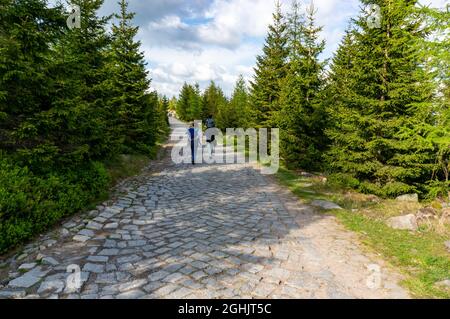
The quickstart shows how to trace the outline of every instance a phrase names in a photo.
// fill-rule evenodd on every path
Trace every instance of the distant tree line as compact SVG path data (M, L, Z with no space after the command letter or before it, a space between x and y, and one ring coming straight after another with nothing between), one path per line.
M179 118L186 121L200 120L204 120L209 116L213 116L218 127L223 129L237 127L246 127L249 123L249 94L242 74L237 80L236 85L232 94L231 99L227 98L221 88L212 81L202 94L198 84L192 85L185 83L182 88L179 96L174 104L174 108Z

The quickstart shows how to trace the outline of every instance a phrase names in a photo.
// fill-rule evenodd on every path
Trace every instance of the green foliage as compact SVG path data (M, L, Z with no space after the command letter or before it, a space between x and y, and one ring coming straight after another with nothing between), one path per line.
M109 178L103 165L97 162L93 162L79 168L75 171L69 170L58 173L52 173L45 176L34 175L29 169L15 165L5 158L0 158L0 253L4 253L18 243L28 239L55 224L58 220L83 208L91 201L98 197L105 189L109 182Z
M0 148L12 152L23 150L25 154L40 153L40 149L50 148L52 143L41 136L41 127L47 123L41 119L41 114L48 111L55 83L55 79L52 73L52 64L51 57L52 51L51 44L56 42L62 31L62 16L59 9L47 9L45 2L40 0L22 0L20 1L5 1L0 11L0 79L0 139Z
M334 173L336 174L331 174L328 179L328 183L334 187L339 187L344 188L348 187L353 188L357 188L360 184L359 180L355 178L351 175L342 173Z
M433 74L438 87L436 97L434 112L436 116L434 125L427 136L427 140L433 144L435 151L435 166L433 170L432 179L425 187L430 198L437 195L446 196L450 188L450 82L450 35L448 31L450 22L450 12L446 10L431 9L427 7L420 7L419 12L424 19L426 19L428 28L431 32L431 36L423 40L420 48L425 60L428 71Z
M323 131L326 124L326 117L321 100L321 90L323 86L322 75L324 63L319 61L319 57L325 46L324 42L318 40L321 28L315 26L315 10L312 4L308 9L306 19L300 14L298 4L294 0L292 12L289 16L288 33L288 39L289 57L286 77L281 81L280 109L275 115L275 121L280 130L281 136L280 153L288 166L299 167L310 170L319 170L321 166L322 153L326 145Z
M202 101L202 115L201 119L205 119L209 116L218 117L220 112L227 106L227 100L221 88L219 88L212 80L209 86L208 86L203 94Z
M246 84L244 79L242 75L240 75L236 83L231 99L228 103L223 103L221 108L220 108L217 120L218 126L223 129L230 128L248 128L250 120L249 100L249 96Z
M422 20L416 16L414 3L398 0L387 2L378 0L383 18L380 28L369 28L364 14L354 21L354 25L347 33L333 61L328 90L328 109L332 123L327 131L332 144L326 158L332 171L348 174L361 181L360 189L365 192L370 192L384 196L394 196L409 192L421 191L420 186L429 180L433 166L433 145L426 137L432 130L434 121L433 104L433 83L429 73L422 68L423 60L419 53L418 46L426 34L421 27Z
M227 100L224 95L222 89L217 86L212 80L211 83L202 95L198 84L192 85L185 83L182 88L178 99L176 102L176 110L180 119L187 121L200 120L204 120L210 115L214 117L218 116L220 110L226 106Z
M167 96L163 96L159 101L159 108L158 113L160 116L160 117L159 121L163 122L168 127L169 124L168 113L170 106L170 102Z
M344 209L331 212L349 229L359 233L364 243L381 255L401 271L405 275L402 284L410 289L414 296L422 298L450 298L450 292L444 288L436 287L435 283L450 277L450 260L444 244L448 239L447 232L421 231L413 233L409 231L392 229L384 223L388 218L399 215L411 209L418 209L422 205L381 199L373 200L373 196L367 196L349 191L334 182L346 181L346 185L359 186L358 179L340 174L330 176L328 184L324 184L316 178L307 178L300 176L294 171L281 167L276 176L280 183L288 188L303 201L307 201L320 198L338 203ZM311 190L316 192L311 196Z
M203 111L202 110L202 99L200 91L199 85L197 82L192 88L191 95L190 93L189 100L189 107L188 118L191 120L201 120Z
M248 90L243 76L241 74L238 79L234 88L233 94L227 108L219 113L221 118L223 118L222 122L226 122L226 125L222 125L221 127L232 128L248 128L250 123L249 96Z
M64 25L64 35L58 39L54 54L50 57L54 64L52 72L56 77L56 83L53 96L51 100L52 108L40 117L47 123L42 128L41 136L45 134L59 147L64 155L65 163L74 161L99 160L111 156L118 151L120 144L110 132L110 115L107 107L108 93L106 82L110 77L108 67L109 56L106 52L110 49L111 37L106 31L107 25L110 21L110 17L99 17L97 12L104 2L103 0L74 0L73 3L79 5L83 13L81 17L81 28L70 30ZM47 127L53 123L56 127Z
M116 16L118 23L113 23L111 35L106 31L111 18L99 16L97 12L103 4L104 0L73 0L81 9L81 28L69 30L66 25L67 14L61 6L52 8L43 0L1 0L0 6L0 194L0 253L14 246L51 226L60 218L76 212L102 193L108 186L108 175L101 163L116 157L121 153L143 153L149 155L154 154L156 142L168 133L167 101L161 105L156 92L148 93L150 84L139 42L134 40L139 29L131 24L134 14L127 11L126 0L120 0L121 12Z
M193 93L193 89L192 86L191 86L186 83L185 82L181 90L180 95L177 101L176 108L177 114L180 119L186 121L193 120L190 116L190 97Z
M255 70L255 77L251 84L252 127L272 127L274 113L280 109L279 102L281 81L285 78L288 53L287 42L288 41L286 32L287 26L284 16L281 9L281 5L278 0L276 11L273 16L273 23L269 26L269 30L263 50L263 54L257 57L257 64Z
M114 16L118 19L118 24L112 24L112 40L109 52L108 71L112 76L106 82L104 91L112 95L109 98L108 112L114 125L110 126L111 134L115 139L122 140L122 152L129 153L136 151L148 154L149 150L155 142L156 135L154 121L158 120L154 115L158 107L158 101L156 95L145 93L149 89L150 81L147 77L148 73L145 68L144 54L139 51L141 43L134 40L139 28L132 25L132 20L135 14L128 12L128 3L124 0L119 2L121 8L120 13Z

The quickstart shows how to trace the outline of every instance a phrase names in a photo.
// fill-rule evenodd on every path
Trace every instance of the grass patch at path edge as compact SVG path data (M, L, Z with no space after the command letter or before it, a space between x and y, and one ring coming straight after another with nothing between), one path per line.
M432 231L420 230L414 233L402 230L396 230L389 227L380 219L372 218L374 212L378 212L388 204L390 200L382 200L378 203L371 203L365 206L363 212L353 212L351 206L361 207L361 203L353 203L343 197L344 190L332 187L320 182L315 182L281 166L276 177L281 184L287 187L304 202L308 203L314 199L326 199L335 201L344 207L342 211L331 211L345 227L359 234L362 242L375 252L380 254L387 261L405 275L402 285L409 289L413 296L419 298L450 298L450 291L436 287L435 283L450 278L450 255L446 252L444 243L448 238ZM303 187L306 182L314 184L310 187Z

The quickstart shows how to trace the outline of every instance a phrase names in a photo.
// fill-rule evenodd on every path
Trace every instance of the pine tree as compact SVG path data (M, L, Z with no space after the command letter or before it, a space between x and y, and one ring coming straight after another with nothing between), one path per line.
M330 105L333 127L327 131L333 143L327 161L334 172L342 173L353 186L359 186L360 190L386 196L393 196L407 192L420 191L420 185L430 177L432 145L425 138L430 127L431 115L432 86L422 66L416 43L426 35L421 28L421 22L414 13L416 1L390 0L375 1L380 6L382 16L380 28L373 28L368 24L366 15L362 14L354 22L354 26L346 37L333 62L330 85L335 105ZM370 1L361 1L366 5Z
M223 103L219 110L217 117L217 126L223 129L230 128L247 128L249 124L249 98L245 81L242 75L240 75L236 83L231 99L229 103Z
M135 14L128 11L128 1L120 0L120 14L114 16L119 20L118 24L112 24L112 37L109 66L110 78L107 82L107 90L111 95L108 107L111 121L114 123L111 127L117 131L110 133L117 138L123 138L123 152L127 153L138 152L148 153L150 147L154 145L157 134L153 120L157 109L156 101L147 95L150 84L143 54L140 50L141 42L134 40L139 29L131 24Z
M450 20L450 11L443 9L434 9L426 7L421 7L419 11L422 16L426 19L431 35L422 41L421 51L422 51L429 71L434 77L437 92L434 105L435 122L428 136L428 140L432 142L435 147L435 161L436 165L433 171L431 180L428 184L428 189L432 198L441 195L447 196L450 188L450 41L448 32Z
M247 128L249 121L249 96L247 86L245 81L243 75L239 75L238 79L235 86L229 105L230 112L233 116L233 121L229 127L242 128Z
M167 108L171 111L175 111L176 113L177 99L174 95L169 101L169 108Z
M321 160L321 154L326 145L323 132L326 120L319 94L322 88L322 75L324 63L319 61L319 56L322 52L325 45L324 41L318 41L319 35L322 28L315 26L315 10L313 4L307 9L306 20L299 12L299 5L295 0L289 19L289 26L288 30L289 38L288 46L290 52L286 78L282 81L280 103L281 109L276 115L276 121L281 130L281 154L288 165L314 170L320 168Z
M185 82L182 87L179 98L178 99L176 107L177 114L180 119L184 121L188 121L191 120L189 112L189 108L190 98L191 95L193 90L192 86L189 85Z
M189 99L189 120L201 120L202 118L202 99L200 90L199 85L197 82L192 88Z
M96 14L103 4L103 0L72 0L73 4L80 6L81 10L81 27L70 30L65 26L64 36L60 38L55 47L55 53L53 59L53 72L56 78L56 92L51 102L52 108L45 117L50 128L58 131L56 138L62 149L60 161L63 167L91 160L101 160L111 156L116 153L119 145L115 137L110 134L108 122L110 115L106 105L110 95L105 82L109 79L107 48L110 44L110 38L106 32L106 27L111 17L100 17Z
M208 116L217 117L219 113L219 110L223 107L226 102L226 99L222 89L215 84L214 81L211 81L209 86L206 89L203 95L203 102L202 119L206 119Z
M158 113L159 113L161 118L162 118L162 123L163 121L162 127L168 127L169 123L168 112L170 108L170 102L166 95L164 95L160 100L160 109Z
M253 121L255 126L265 127L273 125L273 113L279 109L279 103L280 87L281 81L286 77L286 60L288 55L286 29L286 23L281 10L281 3L277 1L276 6L276 10L273 16L273 23L269 26L269 30L263 50L263 54L257 57L257 64L255 70L255 77L251 84L251 92L252 114Z
M48 171L52 168L59 150L52 138L54 134L43 115L51 108L51 104L55 91L55 78L52 72L52 54L53 46L61 35L63 24L61 8L48 8L46 2L42 0L22 0L14 1L2 0L0 10L0 149L14 156L16 162L22 165L27 165L34 171Z

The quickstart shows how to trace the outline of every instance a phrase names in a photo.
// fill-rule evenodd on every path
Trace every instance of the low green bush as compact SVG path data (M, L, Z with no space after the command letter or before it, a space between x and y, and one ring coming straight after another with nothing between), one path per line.
M82 209L106 190L109 182L109 177L106 170L102 164L97 162L91 162L79 167L65 170L66 171L40 176L34 175L28 168L15 165L6 158L0 158L0 253L4 253L20 243L49 228L62 218L70 215Z
M411 193L415 193L419 191L415 187L399 182L393 182L379 185L381 184L371 183L366 181L361 183L357 189L359 191L366 194L374 194L381 197L386 198L394 198L400 195Z
M334 173L336 174L331 174L328 179L329 186L330 185L336 187L353 188L357 188L360 184L360 182L355 178L348 174L340 173Z
M424 191L427 195L427 200L432 200L439 197L444 198L449 198L450 190L450 181L444 181L435 180L428 182L424 187L423 185Z

